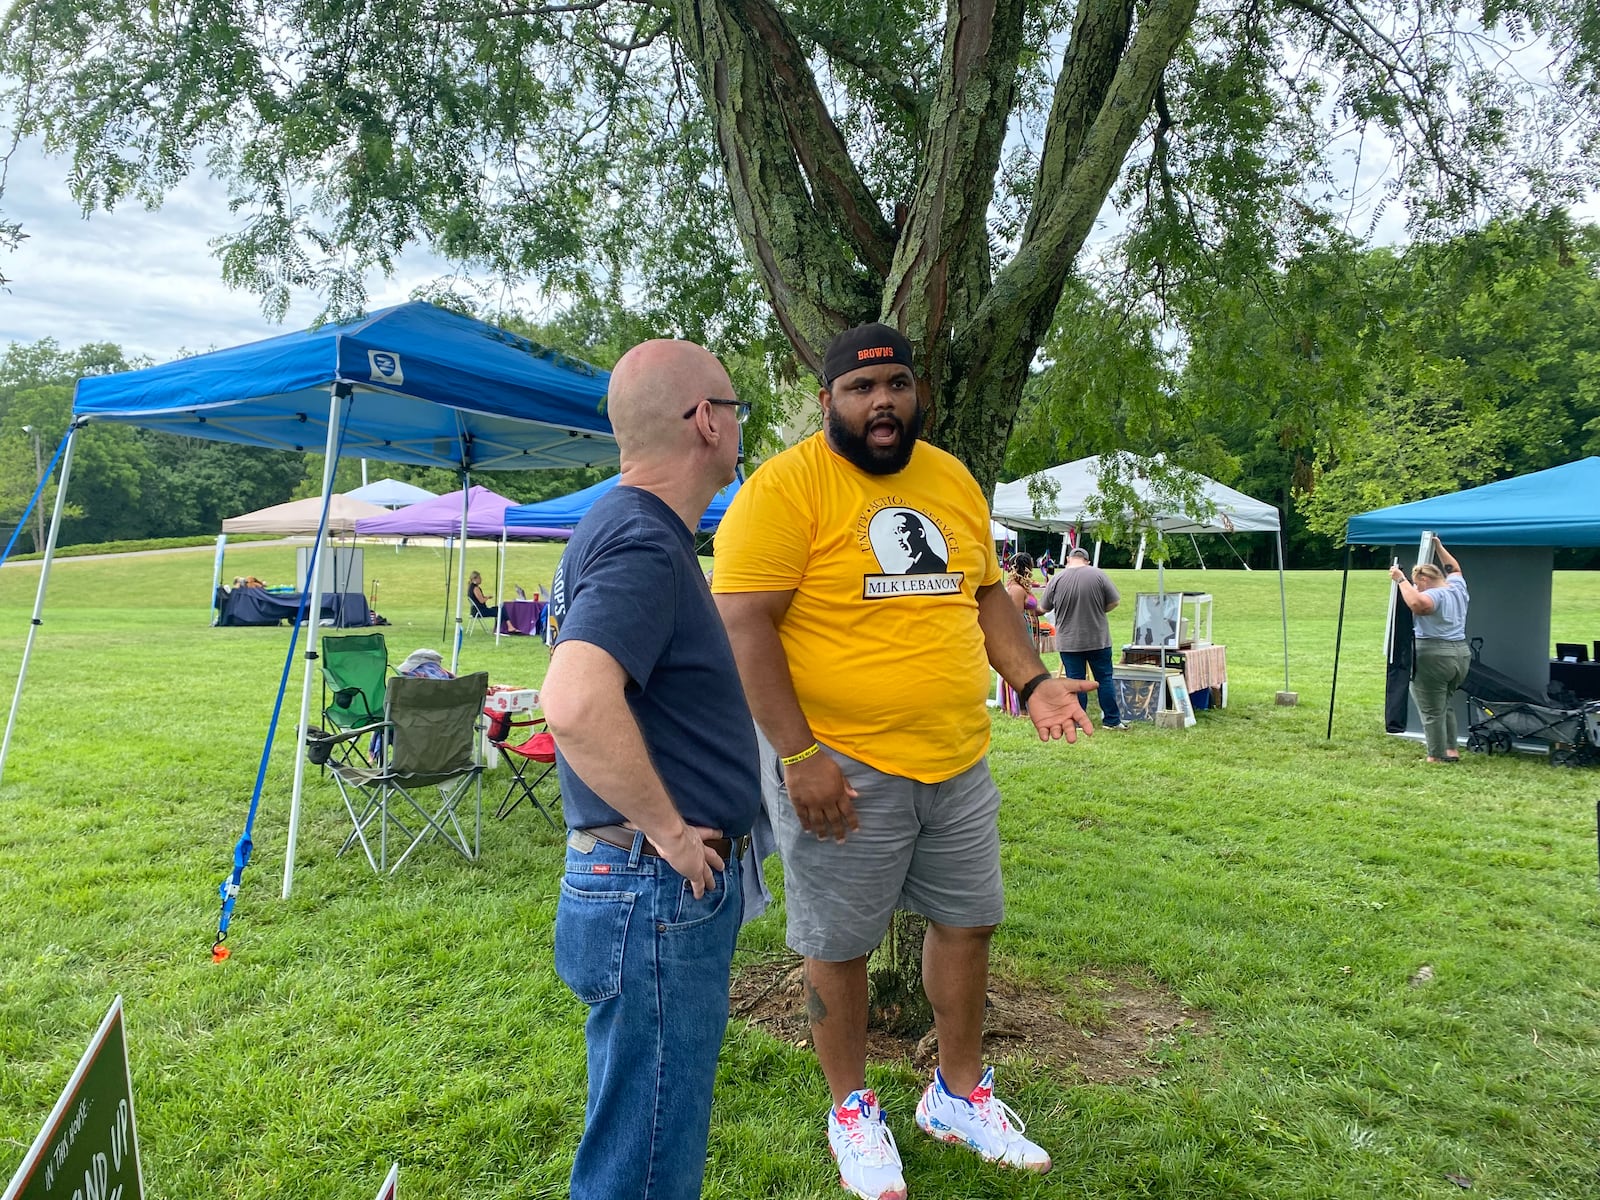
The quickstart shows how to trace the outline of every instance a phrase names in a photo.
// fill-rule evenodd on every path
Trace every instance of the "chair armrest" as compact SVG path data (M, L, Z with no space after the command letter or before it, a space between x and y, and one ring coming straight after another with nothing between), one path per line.
M336 734L325 734L315 740L330 744L354 739L381 730L391 728L393 723L388 721L383 721L343 731Z

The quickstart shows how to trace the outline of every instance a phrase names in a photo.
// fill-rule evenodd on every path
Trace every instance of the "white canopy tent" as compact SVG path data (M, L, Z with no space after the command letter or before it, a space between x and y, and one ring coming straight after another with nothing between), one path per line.
M316 496L272 506L223 520L217 541L212 586L213 597L222 579L227 537L231 534L271 534L317 536L321 523L324 504L322 497ZM328 498L326 531L328 536L354 537L356 521L365 517L384 514L386 509L352 498L347 494L336 494Z
M1088 513L1089 502L1098 496L1103 456L1092 456L1047 469L1014 482L996 485L992 517L1010 527L1054 531L1093 528L1096 522ZM1144 460L1125 455L1131 466L1126 481L1143 501L1159 503L1152 524L1166 534L1223 534L1279 531L1280 525L1278 509L1212 480L1201 476L1201 497L1216 510L1209 517L1171 508L1160 510L1158 494L1141 468ZM1036 512L1029 490L1029 481L1046 481L1055 487L1055 497Z
M1166 534L1230 535L1236 533L1272 532L1277 556L1284 649L1284 693L1289 693L1288 643L1281 526L1278 509L1206 477L1200 477L1200 496L1212 511L1208 514L1166 502L1160 490L1148 482L1152 461L1124 453L1121 480L1154 510L1148 524ZM1066 536L1070 531L1093 532L1100 520L1091 513L1090 501L1098 497L1104 456L1089 456L995 487L991 518L1010 527L1059 532L1064 534L1062 557L1067 556ZM1030 492L1030 481L1042 496L1037 506ZM1142 563L1143 539L1138 560Z
M270 507L224 520L220 529L224 535L263 533L316 536L323 512L323 497L315 496ZM352 498L346 494L336 494L329 498L327 528L328 535L347 536L354 534L356 521L365 517L380 516L387 512L384 508Z

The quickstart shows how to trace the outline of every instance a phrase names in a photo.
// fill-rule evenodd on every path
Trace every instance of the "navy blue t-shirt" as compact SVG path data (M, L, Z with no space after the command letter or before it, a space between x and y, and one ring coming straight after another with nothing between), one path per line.
M726 633L698 563L690 530L667 504L650 492L618 485L597 501L575 530L554 579L550 601L560 641L584 641L605 650L630 677L625 694L655 766L683 818L690 824L718 828L733 838L749 833L759 806L758 760L754 729ZM618 823L624 819L579 778L557 745L557 763L567 824L571 829Z

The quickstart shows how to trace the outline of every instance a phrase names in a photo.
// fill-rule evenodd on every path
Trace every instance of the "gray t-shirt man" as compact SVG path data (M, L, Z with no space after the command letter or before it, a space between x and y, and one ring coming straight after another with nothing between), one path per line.
M1074 550L1067 560L1065 567L1052 578L1044 593L1042 605L1054 613L1056 651L1081 652L1110 648L1112 642L1107 614L1120 603L1120 593L1107 574L1091 564L1081 550Z

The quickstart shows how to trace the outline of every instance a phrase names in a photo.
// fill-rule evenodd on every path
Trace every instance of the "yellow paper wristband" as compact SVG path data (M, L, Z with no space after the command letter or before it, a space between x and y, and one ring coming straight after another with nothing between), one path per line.
M821 748L819 743L814 741L811 745L796 754L780 758L781 765L786 766L793 765L809 758L819 753Z

